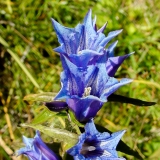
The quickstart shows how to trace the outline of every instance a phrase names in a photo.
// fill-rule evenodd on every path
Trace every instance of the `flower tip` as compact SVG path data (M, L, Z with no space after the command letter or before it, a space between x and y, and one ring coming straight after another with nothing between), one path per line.
M118 40L117 40L110 45L113 46L113 50L115 48L118 42Z
M121 138L124 134L126 131L127 130L122 130L118 132L119 134L120 140Z
M56 21L52 18L51 19L52 25L55 29L55 25Z
M55 21L53 18L50 18L52 23L52 25Z
M133 53L132 51L129 55L129 56L135 53L135 50Z
M87 16L91 17L92 13L92 9L90 8L87 13L86 16L87 18Z
M119 136L122 137L126 131L127 130L122 130L112 133L114 136L114 134Z
M124 29L121 29L117 30L117 35L121 33L123 30Z
M97 32L100 33L100 32L103 33L108 23L107 21Z
M120 84L121 83L127 84L132 82L133 80L134 79L124 78L120 80Z
M89 13L93 12L92 11L91 7L88 12Z
M122 130L122 134L124 134L126 131L127 130Z
M90 8L86 15L84 19L84 23L88 23L86 22L90 20L91 22L92 9Z
M57 22L57 21L52 18L51 19L52 25L54 28L56 32L57 30L61 25Z
M26 136L22 135L22 139L25 144L28 142L28 138Z
M121 138L124 134L126 131L127 130L120 130L122 131L115 132L110 135L115 139L115 145L116 147L119 142Z
M38 130L36 130L36 136L40 137L40 131Z

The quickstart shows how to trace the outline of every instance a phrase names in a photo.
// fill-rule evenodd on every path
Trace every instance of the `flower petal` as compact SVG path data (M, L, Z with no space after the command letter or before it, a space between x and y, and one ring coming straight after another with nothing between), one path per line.
M17 151L18 156L22 154L26 155L30 160L57 160L59 159L55 153L50 149L47 146L42 140L40 136L40 135L39 131L36 131L36 134L34 138L28 138L24 136L23 137L23 142L25 143L26 147L24 147Z
M108 58L108 60L106 66L107 72L109 76L113 77L115 74L120 65L122 64L124 60L134 53L134 52L123 56L113 57Z
M109 32L108 36L105 38L104 39L100 44L101 46L105 47L108 43L109 41L122 32L122 28L121 30L118 30Z
M106 100L108 96L115 92L118 88L124 85L132 82L134 80L130 79L124 78L119 81L118 80L116 84L116 79L115 78L111 78L109 79L113 80L114 85L111 85L109 88L107 85L106 89L105 89L100 97L101 100L104 101Z
M107 25L107 21L97 32L98 33L103 33Z
M46 102L45 105L49 110L56 112L60 112L60 111L68 109L68 106L66 102L60 101L54 101L52 102Z
M69 108L71 109L69 110L72 110L75 115L76 119L81 122L85 122L94 117L95 117L95 116L102 106L103 104L98 98L93 96L89 96L85 98L80 98L75 96L75 97L67 99L67 103Z

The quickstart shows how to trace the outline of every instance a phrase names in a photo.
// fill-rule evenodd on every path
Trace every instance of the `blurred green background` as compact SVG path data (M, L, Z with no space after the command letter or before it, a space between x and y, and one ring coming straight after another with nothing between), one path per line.
M23 97L28 94L33 93L38 93L42 91L47 92L58 92L60 88L60 73L62 69L59 57L52 49L59 46L56 35L52 26L50 18L53 18L65 26L69 27L73 27L77 24L82 21L89 8L92 8L92 16L97 15L97 26L100 27L107 21L108 25L104 33L107 35L109 31L123 29L122 33L114 39L119 41L114 55L123 55L135 51L135 54L128 58L119 69L115 76L118 78L128 77L136 80L131 84L127 85L119 89L116 93L126 96L141 99L147 101L153 101L158 103L155 106L147 107L136 106L128 104L110 102L106 103L95 119L96 123L100 124L112 131L117 131L125 128L127 131L123 137L124 142L139 153L145 159L158 160L160 156L160 100L159 96L160 86L160 42L160 0L96 0L91 1L81 0L72 1L60 0L50 0L40 1L29 0L25 1L17 0L1 0L0 3L0 118L0 160L6 160L15 159L8 155L20 148L21 139L22 133L29 137L32 134L18 127L19 123L27 123L31 121L37 113L34 109L38 109L39 104L29 103L24 102ZM137 158L119 153L121 155L127 159L132 160Z

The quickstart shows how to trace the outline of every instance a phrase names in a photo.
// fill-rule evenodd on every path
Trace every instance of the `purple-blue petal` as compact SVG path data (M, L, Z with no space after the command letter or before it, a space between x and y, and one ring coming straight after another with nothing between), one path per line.
M84 143L86 135L85 134L84 132L83 134L82 134L79 136L79 140L75 147L70 148L72 149L67 150L67 153L73 156L76 156L78 152L79 152L82 147L83 142Z
M59 159L55 153L50 149L47 146L42 140L40 136L40 135L39 131L36 131L36 134L34 138L28 138L23 136L23 142L25 143L26 147L22 148L21 149L17 151L18 155L24 154L25 155L31 160L59 160Z
M67 99L67 103L70 110L72 110L75 115L76 119L81 122L85 122L92 118L96 116L97 112L99 111L103 104L99 99L93 96L89 96L85 98L81 98L77 97Z
M112 150L116 150L116 148L121 138L126 131L124 130L120 131L119 131L111 134L110 138L108 139L109 141L107 143L103 142L101 142L101 148L106 148L107 146L107 148Z
M86 123L85 130L85 132L79 136L79 140L77 144L67 151L67 153L71 155L77 160L83 160L81 159L88 160L96 159L99 160L126 160L123 158L118 158L117 152L116 151L116 147L121 138L125 131L121 131L111 134L110 134L106 132L102 133L98 132L93 121L93 119L90 120L90 121Z
M62 72L61 75L61 87L62 85L61 89L54 99L55 100L64 100L69 97L69 94L68 91L69 93L67 85L68 81L68 77L67 79L65 72Z
M134 80L130 79L124 78L119 81L116 83L116 81L114 80L116 79L112 79L112 78L113 77L109 78L113 80L114 81L115 81L115 82L114 82L112 82L116 84L110 86L109 88L108 85L101 95L100 98L102 101L106 101L107 97L113 93L120 87L127 84L132 82Z
M124 56L112 57L108 58L107 64L106 65L106 69L109 76L113 77L115 74L117 70L126 58L127 58L133 53L125 55Z
M114 49L116 46L118 42L118 40L114 42L108 47L107 51L108 55L108 57L113 57L114 55Z
M89 120L87 124L86 122L85 128L85 132L87 136L93 136L99 133L96 128L94 122L92 118L90 121Z
M74 29L75 28L68 28L61 25L53 19L51 19L52 21L52 23L56 33L57 33L58 40L61 45L64 44L64 48L62 49L66 49L62 52L64 52L68 54L76 54L76 52L79 46L80 37L82 33L81 33L83 29L83 26L81 24L77 25L78 26ZM61 53L62 51L62 50L57 49L54 51L57 51Z
M100 44L100 45L105 47L108 43L109 41L122 32L122 28L121 30L118 30L109 32L108 36L105 38L104 39Z
M107 25L107 21L100 29L98 29L97 33L103 33Z
M80 67L87 68L87 65L90 64L90 66L93 62L93 65L98 58L98 56L100 56L104 54L103 52L100 53L93 50L85 49L87 50L78 51L81 53L76 54L78 55L73 54L69 56L69 60L74 63L77 67Z
M83 23L85 27L85 31L86 37L85 35L86 43L86 48L89 48L91 43L96 36L96 31L95 31L92 23L92 19L91 15L92 13L91 8L88 13L87 13L85 18L84 19L84 23Z
M60 101L53 101L51 102L46 102L45 105L49 110L56 112L60 112L60 111L68 109L68 106L66 102Z
M97 30L96 23L96 21L97 17L95 15L92 23L92 24L95 31Z

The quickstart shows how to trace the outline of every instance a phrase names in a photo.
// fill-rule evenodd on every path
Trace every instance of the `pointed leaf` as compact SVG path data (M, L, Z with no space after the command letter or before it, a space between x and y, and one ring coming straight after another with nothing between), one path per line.
M26 123L20 125L23 127L30 127L36 130L38 130L47 135L60 141L63 142L67 143L73 146L74 145L77 143L78 139L78 135L70 132L66 130L56 128L52 128L41 125L40 124L36 125L30 124L24 124Z
M36 101L45 102L49 102L53 100L57 93L51 92L43 92L45 93L32 94L26 95L23 100L30 101Z
M156 104L156 102L150 102L144 101L137 99L132 98L119 95L113 94L108 97L108 101L119 102L125 103L129 103L134 105L143 106L151 106Z
M31 123L34 125L35 124L41 124L47 121L48 119L49 121L52 117L53 119L53 116L57 113L49 111L45 106L43 109L43 110L40 111L38 115L39 116L37 116L33 119Z

